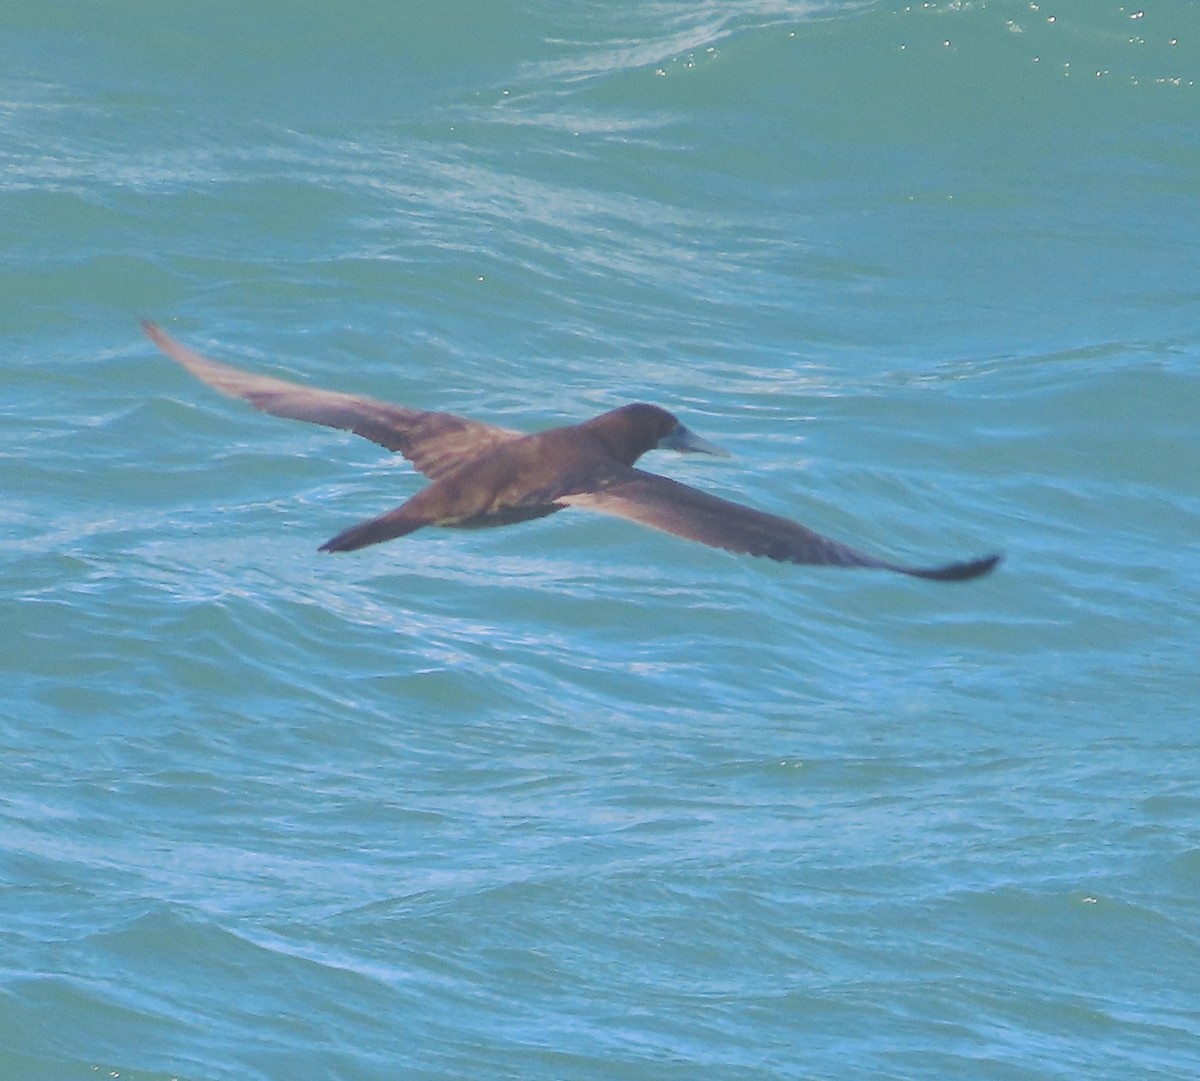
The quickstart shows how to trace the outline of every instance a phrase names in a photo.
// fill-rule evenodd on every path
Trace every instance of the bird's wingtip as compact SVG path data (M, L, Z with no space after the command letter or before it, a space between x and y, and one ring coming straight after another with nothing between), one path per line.
M951 564L940 567L915 572L916 576L939 581L969 581L989 574L1003 559L1003 553L993 553L989 555L973 560Z

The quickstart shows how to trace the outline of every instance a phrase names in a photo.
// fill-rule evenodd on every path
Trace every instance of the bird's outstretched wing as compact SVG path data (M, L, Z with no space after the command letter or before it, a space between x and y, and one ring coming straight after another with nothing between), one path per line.
M447 413L411 409L360 396L312 388L271 377L255 374L206 358L171 338L152 322L143 321L143 328L148 337L176 362L220 393L247 401L260 410L281 417L307 421L353 432L403 455L422 473L434 480L488 450L522 435L518 432Z
M793 521L716 497L662 476L630 468L599 488L560 497L558 503L620 517L675 535L726 550L800 564L817 564L884 569L927 579L947 581L969 580L988 573L1002 558L998 555L931 568L911 567L872 557L817 533Z

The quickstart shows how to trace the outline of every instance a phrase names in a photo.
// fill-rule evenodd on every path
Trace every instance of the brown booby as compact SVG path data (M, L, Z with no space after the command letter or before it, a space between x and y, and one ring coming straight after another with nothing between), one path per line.
M662 476L633 468L647 450L662 448L727 456L726 452L692 433L664 408L644 403L625 405L584 422L529 435L451 414L406 408L360 396L317 389L244 371L202 356L169 337L155 323L143 321L144 332L172 359L220 393L245 400L266 413L351 431L402 455L433 482L397 508L348 528L319 547L326 552L348 551L400 537L428 525L463 528L500 526L545 516L571 506L616 516L710 546L784 562L877 568L938 581L964 581L987 574L1001 560L998 554L931 568L912 567L873 557L817 533L793 521L713 496Z

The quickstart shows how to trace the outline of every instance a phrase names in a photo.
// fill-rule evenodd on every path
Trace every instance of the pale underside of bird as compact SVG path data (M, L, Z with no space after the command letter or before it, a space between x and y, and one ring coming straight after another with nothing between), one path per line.
M688 430L669 411L642 402L623 406L585 422L530 435L451 414L402 407L358 395L323 390L249 372L199 355L147 321L142 324L147 335L171 358L218 393L245 400L266 413L351 431L402 455L433 482L393 510L344 530L320 547L324 552L348 551L405 535L425 526L473 528L505 525L541 517L572 507L611 515L717 548L791 563L884 569L931 580L964 581L989 573L1000 560L1000 555L932 567L914 567L878 558L821 535L794 521L717 497L662 476L633 467L643 453L656 448L724 455L721 450Z

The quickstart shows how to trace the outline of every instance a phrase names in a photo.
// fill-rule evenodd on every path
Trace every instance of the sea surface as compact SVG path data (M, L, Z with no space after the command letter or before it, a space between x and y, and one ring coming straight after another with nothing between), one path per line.
M1200 1073L1200 5L1185 0L889 3L759 0L172 3L5 0L0 33L0 1081L294 1081L928 1079L943 1081L1193 1081ZM638 399L662 403L733 458L650 454L646 467L816 528L886 557L927 564L1003 550L1006 561L986 580L954 585L741 558L580 511L492 532L435 531L339 557L315 549L346 525L396 506L423 483L399 457L345 433L265 416L213 393L163 357L139 332L140 316L216 358L294 380L537 431Z

